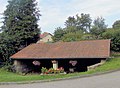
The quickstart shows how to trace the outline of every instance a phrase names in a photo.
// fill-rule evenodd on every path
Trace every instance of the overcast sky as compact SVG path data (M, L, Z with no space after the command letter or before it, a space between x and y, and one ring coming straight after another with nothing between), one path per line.
M42 16L40 18L39 24L42 30L42 32L48 32L53 33L55 29L55 28L60 27L64 27L64 23L66 19L70 16L76 16L74 15L84 13L86 14L90 14L90 17L91 15L92 19L94 19L99 16L101 16L106 19L105 20L106 24L108 24L109 27L111 27L114 21L115 22L116 20L120 20L120 0L35 0L38 1L38 6L41 12ZM6 9L7 1L8 0L0 0L0 13L1 13Z

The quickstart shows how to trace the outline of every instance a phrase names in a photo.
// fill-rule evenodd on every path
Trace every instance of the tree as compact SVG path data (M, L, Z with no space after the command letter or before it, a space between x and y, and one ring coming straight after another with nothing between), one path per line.
M90 28L92 20L89 14L84 14L82 13L80 17L77 13L76 17L73 16L72 18L71 16L69 17L68 18L65 23L65 27L66 25L65 29L66 28L68 32L74 32L82 30L84 32L88 32ZM70 30L69 31L69 29L70 29Z
M71 16L69 17L68 18L65 23L65 29L66 33L69 33L78 31L78 30L76 26L76 20L74 16L72 18Z
M16 46L15 48L14 43L12 37L11 37L7 35L5 35L7 34L3 32L0 36L0 53L1 57L0 58L3 62L5 62L9 61L9 56L10 56L14 53L15 53Z
M8 0L9 4L7 7L6 11L4 11L4 19L5 17L4 23L4 27L2 28L6 29L4 30L10 34L8 35L13 35L18 37L19 39L19 40L22 40L22 43L21 42L21 41L19 42L21 43L19 44L23 44L19 47L24 46L24 47L28 45L29 45L29 44L37 41L38 40L38 36L39 32L37 21L39 18L39 13L38 13L39 11L37 10L35 0L11 0L13 1L9 1ZM18 36L19 34L19 37Z
M62 40L63 41L74 41L81 40L81 36L82 38L81 33L83 35L85 33L89 31L91 24L92 21L89 14L83 14L82 12L81 16L77 15L75 16L77 17L71 16L73 17L69 16L65 22L65 28L58 28L55 30L53 39L55 42L58 41Z
M78 41L82 40L83 32L81 31L76 31L78 32L73 32L65 34L62 38L62 41L67 42Z
M113 26L113 29L120 29L120 20L118 20L114 22L112 26Z
M54 32L53 41L55 42L60 41L65 33L65 30L60 27L56 28L56 30Z
M76 15L77 19L76 18L77 22L76 25L78 29L84 31L85 32L89 32L92 20L89 14L83 14L82 12L81 16Z
M4 19L2 29L3 33L2 33L4 37L3 36L0 42L2 49L2 55L6 55L4 58L6 57L8 59L10 55L14 53L32 43L34 43L38 40L39 36L38 36L40 32L40 28L39 30L37 22L39 19L39 15L40 17L39 11L36 6L37 4L35 0L9 0L8 3L7 8L4 12ZM5 52L8 52L7 56L5 53ZM5 47L3 47L2 48L3 44Z
M104 18L100 17L98 17L98 18L94 20L92 28L90 29L90 33L96 37L96 39L102 38L101 37L102 33L105 32L106 28L107 30L107 26L104 21L105 21Z
M102 38L107 39L111 39L111 50L115 51L120 52L120 30L109 29L101 35L104 37Z
M66 29L67 27L76 26L76 19L75 19L73 15L73 17L69 16L65 23Z

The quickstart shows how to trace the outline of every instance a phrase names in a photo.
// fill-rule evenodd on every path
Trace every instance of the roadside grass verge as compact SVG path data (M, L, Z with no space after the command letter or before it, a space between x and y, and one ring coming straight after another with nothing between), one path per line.
M85 75L98 73L103 72L114 70L120 69L120 57L115 57L117 58L110 59L103 65L96 68L96 69L85 72L75 73L67 74L63 74L49 75L31 75L29 74L24 76L14 73L8 72L2 69L0 69L0 82L18 82L27 81L42 80L48 80L60 78L67 78L79 76Z

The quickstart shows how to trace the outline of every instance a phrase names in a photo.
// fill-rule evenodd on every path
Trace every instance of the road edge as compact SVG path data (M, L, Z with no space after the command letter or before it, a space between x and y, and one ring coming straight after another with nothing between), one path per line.
M117 70L112 70L108 71L95 73L91 74L83 75L70 77L65 78L61 78L51 79L43 80L29 81L15 82L0 82L0 85L10 85L23 84L27 84L36 83L40 83L51 82L56 81L69 80L81 78L83 78L95 76L106 74L111 73L118 71L120 71L120 69L115 69Z

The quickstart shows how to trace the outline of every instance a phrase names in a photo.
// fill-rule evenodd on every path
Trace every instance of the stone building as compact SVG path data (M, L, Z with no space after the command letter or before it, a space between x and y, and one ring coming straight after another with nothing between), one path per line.
M17 72L22 72L24 69L24 67L27 67L27 69L31 69L31 70L36 72L40 72L42 67L51 68L52 66L55 70L56 69L60 67L63 67L66 72L72 71L75 72L79 72L86 71L92 68L92 65L96 67L97 65L101 65L104 61L110 57L110 40L86 40L84 41L71 42L67 42L49 43L42 43L32 44L23 49L10 57L14 62L14 66L15 66Z
M53 35L49 33L45 32L42 34L40 34L40 40L36 43L45 42L53 42L53 38L52 40Z

